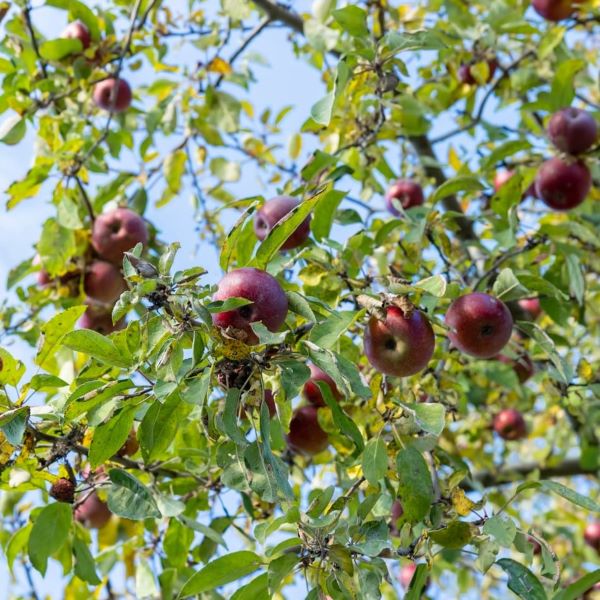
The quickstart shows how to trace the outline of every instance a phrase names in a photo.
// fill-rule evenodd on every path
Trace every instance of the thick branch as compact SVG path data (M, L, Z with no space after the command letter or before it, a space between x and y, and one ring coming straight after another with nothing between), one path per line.
M273 3L268 0L253 0L255 5L260 8L269 16L270 20L283 22L295 31L302 34L304 33L304 23L301 17L297 14L278 4Z
M486 488L509 484L523 480L532 473L537 471L539 474L539 479L550 479L560 477L567 477L581 475L598 475L598 469L582 467L580 463L579 459L568 459L557 465L549 466L543 466L536 462L526 463L509 468L504 468L495 472L485 471L475 474L472 479L472 482L463 482L462 488L469 490L476 489L479 485Z

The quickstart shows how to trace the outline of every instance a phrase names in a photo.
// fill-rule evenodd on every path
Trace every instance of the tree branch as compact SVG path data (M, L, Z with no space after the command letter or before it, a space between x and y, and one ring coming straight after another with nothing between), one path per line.
M298 14L278 4L274 4L268 0L253 0L254 4L260 8L269 16L270 20L283 22L295 31L301 34L304 34L304 21Z
M464 490L475 490L480 487L489 488L512 483L523 480L529 475L534 472L539 472L539 479L548 479L560 477L568 477L580 475L597 475L599 470L596 468L587 468L581 466L579 459L568 459L557 465L549 466L544 466L535 462L525 463L511 467L502 468L496 471L483 471L479 473L475 473L470 482L466 481L461 484Z

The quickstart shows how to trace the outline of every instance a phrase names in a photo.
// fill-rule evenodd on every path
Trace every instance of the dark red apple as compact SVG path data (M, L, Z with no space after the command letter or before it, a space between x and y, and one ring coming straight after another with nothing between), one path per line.
M591 148L596 142L598 135L598 129L596 121L591 114L586 111L572 107L569 107L556 112L551 118L548 125L548 132L549 138L553 145L559 150L568 154L576 155L584 152Z
M399 530L397 524L398 519L404 514L403 507L400 501L395 500L391 508L391 513L390 528L393 535L399 535Z
M559 21L570 17L574 11L573 0L532 0L532 5L536 12L545 19L551 21Z
M92 232L92 246L102 259L121 265L124 253L140 243L146 246L148 241L148 233L146 225L142 217L128 208L119 208L99 215L95 220Z
M107 504L100 499L95 491L91 492L82 503L76 507L74 513L75 519L90 528L99 529L105 526L111 518L112 514L108 508Z
M493 424L493 428L499 436L505 440L513 441L524 438L527 434L527 429L525 421L521 413L517 409L503 409L494 417Z
M281 327L285 320L288 309L288 301L285 293L276 279L266 272L256 268L245 267L227 273L220 282L214 299L223 301L233 297L246 298L254 303L229 311L213 314L213 322L217 327L225 329L229 327L246 332L246 344L258 344L258 338L252 329L250 324L254 322L261 322L271 331L275 332Z
M62 38L74 39L78 39L82 44L83 50L87 49L90 45L91 41L91 37L90 32L86 25L79 21L75 21L70 23L69 23L61 35Z
M498 355L497 358L499 361L511 366L512 366L520 382L523 383L533 376L535 369L533 363L530 358L525 352L515 359L510 358L502 354Z
M462 64L459 68L458 73L458 78L460 82L464 84L475 85L478 83L471 70L471 69L476 62ZM486 82L489 82L493 77L497 68L498 64L496 59L491 59L487 61L489 73Z
M390 213L396 216L400 216L401 214L394 205L395 200L401 205L405 211L412 207L422 205L425 201L422 187L417 182L407 179L398 179L389 189L385 197L387 207Z
M289 447L294 451L309 455L315 455L325 450L328 445L328 435L320 426L318 422L318 408L312 405L307 405L299 408L295 411L290 422L290 428L287 440Z
M93 91L93 102L100 108L110 112L119 113L128 109L131 104L132 98L132 92L130 87L126 80L122 79L116 79L111 77L96 84Z
M386 375L403 377L415 374L427 366L433 354L435 345L435 337L430 323L423 313L416 309L406 312L396 306L390 306L385 309L386 316L384 321L379 320L375 315L371 317L366 328L364 342L364 350L368 360L373 367Z
M587 166L582 161L568 162L559 157L553 157L542 164L537 173L535 182L537 195L548 206L557 210L570 210L583 202L590 191L592 182L591 174Z
M312 404L321 407L326 405L322 394L317 382L321 381L328 385L335 399L339 402L343 397L332 378L318 367L314 364L310 364L309 367L311 374L310 378L305 384L303 390L303 394L306 400Z
M450 330L448 335L453 345L463 352L479 358L490 358L499 354L511 337L513 321L510 311L504 303L496 298L487 294L479 292L474 292L457 298L451 305L446 314L445 320Z
M79 322L79 327L83 329L89 329L105 335L124 328L126 320L122 319L113 325L111 313L105 307L94 305L89 305Z
M270 231L280 221L290 212L301 203L298 199L288 196L277 196L267 201L257 212L254 219L254 230L257 237L261 241L265 239ZM310 224L311 218L309 215L295 230L281 247L281 250L287 250L295 248L301 245L308 239L310 232Z
M584 539L587 544L598 552L600 552L600 522L596 521L590 523L585 527L584 534Z
M126 283L119 270L116 266L109 262L100 260L95 260L87 268L84 279L84 290L87 296L96 301L108 304L114 304L120 296L127 288Z
M542 309L538 298L525 298L518 301L518 305L527 315L531 317L531 320L535 320L542 313Z

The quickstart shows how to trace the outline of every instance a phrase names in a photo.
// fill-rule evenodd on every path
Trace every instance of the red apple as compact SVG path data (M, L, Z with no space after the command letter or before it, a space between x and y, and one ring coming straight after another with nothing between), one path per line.
M318 422L318 408L312 405L307 405L299 408L295 411L290 422L290 429L287 438L288 445L293 450L308 455L315 455L325 450L328 445L328 435L320 426Z
M114 304L120 296L127 288L126 283L117 267L107 261L95 260L88 267L84 279L84 290L87 296L93 300L108 304Z
M497 359L505 364L512 366L520 382L523 383L529 379L533 375L535 371L533 363L530 358L526 353L522 353L518 358L514 359L508 357L502 354L498 355Z
M93 330L104 335L107 335L121 329L125 326L125 321L123 318L115 324L113 324L111 313L104 307L93 305L89 305L79 322L79 327L83 329L88 329Z
M105 526L111 518L112 514L108 508L107 504L100 499L95 491L91 492L82 503L76 507L74 513L75 519L90 528L99 529Z
M146 225L142 217L128 208L119 208L102 214L95 219L92 232L92 246L101 258L117 264L122 263L124 253L140 243L146 246L148 241L148 233Z
M590 523L585 527L584 534L584 539L587 544L598 552L600 552L600 522L596 521Z
M573 107L569 107L558 111L551 118L548 125L548 134L551 142L557 149L568 154L576 155L584 152L591 148L596 142L598 135L598 129L596 121L588 112Z
M524 438L527 434L527 429L525 421L521 413L517 409L503 409L494 417L493 424L493 428L499 436L505 440L513 441Z
M322 381L329 387L334 397L338 402L342 400L343 396L338 389L333 379L326 373L314 364L309 365L311 375L310 379L305 384L303 390L303 395L307 401L316 406L322 407L326 405L322 394L317 382Z
M301 203L298 199L288 196L277 196L267 201L257 212L254 219L254 230L257 237L261 241L265 239L272 228L290 212ZM281 250L287 250L295 248L301 245L308 239L310 232L310 224L311 218L309 215L292 233L281 247Z
M458 78L460 82L464 84L475 85L478 83L471 70L472 66L477 63L475 62L462 64L459 68L458 73ZM489 82L493 77L497 68L498 64L496 59L491 59L487 61L489 72L486 82Z
M225 329L229 327L246 332L246 344L258 344L258 338L252 329L250 324L254 322L261 322L271 331L275 332L283 325L288 311L288 301L285 293L276 279L266 272L255 268L246 267L235 270L226 274L218 285L214 299L223 301L233 297L245 298L253 303L230 311L213 314L213 322L217 327Z
M539 298L525 298L518 301L518 306L530 316L531 320L535 320L542 313L542 309L540 303Z
M69 23L61 35L62 38L74 39L78 39L82 44L83 50L87 49L90 45L91 41L91 37L90 32L86 25L79 21L75 21L70 23Z
M510 311L504 303L496 298L482 292L474 292L460 297L454 301L448 310L445 319L450 330L448 335L453 345L463 352L479 358L490 358L499 354L511 337L513 321Z
M385 197L387 207L390 213L396 216L400 216L400 211L398 211L394 205L394 201L398 202L405 211L412 207L422 205L425 201L422 187L417 182L407 179L398 179L389 189Z
M567 162L559 157L553 157L542 164L537 173L535 182L537 195L548 206L557 210L570 210L583 202L591 189L592 179L588 168L582 161L572 162Z
M364 350L368 360L373 367L386 375L403 377L415 374L427 366L433 354L435 345L435 337L430 323L423 313L415 309L408 313L396 306L390 306L385 309L386 316L384 321L379 320L375 315L371 317L366 328L364 342Z
M117 79L110 77L96 84L93 91L93 102L100 108L110 112L119 113L128 109L132 100L132 92L130 87L126 80L122 79Z
M532 0L532 5L536 12L545 19L551 21L559 21L570 17L574 10L573 4L574 4L573 0Z

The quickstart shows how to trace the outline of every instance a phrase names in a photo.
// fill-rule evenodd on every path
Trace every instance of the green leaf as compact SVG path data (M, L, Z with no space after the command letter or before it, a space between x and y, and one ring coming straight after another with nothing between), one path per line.
M288 300L289 309L299 315L305 318L309 322L315 322L317 319L308 302L304 296L297 292L293 291L286 292Z
M222 182L235 182L239 181L241 174L241 167L239 162L231 161L221 157L217 157L210 160L210 172Z
M421 430L439 437L445 426L445 406L439 403L428 403L418 403L410 408L415 412L417 423Z
M154 499L149 491L137 478L125 471L120 469L110 469L109 476L112 484L108 494L108 506L111 512L121 517L133 520L141 520L147 518L159 518L161 515Z
M74 574L81 579L93 585L99 585L101 581L96 572L94 559L86 543L78 537L76 535L73 540L73 552L75 557Z
M363 317L365 310L347 311L333 313L325 320L315 325L311 331L309 337L310 341L322 348L329 349L333 349L337 344L340 338L356 320Z
M267 236L259 246L255 257L253 266L264 269L286 241L317 205L325 196L325 190L322 190L312 197L303 201L275 225L269 232Z
M447 526L440 529L430 531L429 536L434 542L446 548L453 549L459 549L470 543L473 537L476 533L477 528L470 523L456 520L450 522Z
M32 564L41 574L45 575L48 558L63 546L68 537L72 522L72 507L66 503L57 502L45 506L39 513L33 525L29 538L28 553Z
M397 471L399 482L398 493L404 512L401 518L403 522L415 523L423 519L429 512L433 497L433 488L430 471L426 462L421 453L412 446L408 446L398 452L396 460Z
M446 181L435 190L431 197L431 202L437 202L442 199L456 194L459 192L471 192L483 190L485 187L476 176L471 176L461 175Z
M180 424L180 416L179 407L181 399L178 393L173 393L162 403L157 400L153 402L141 421L137 434L140 444L142 455L146 464L156 460L165 452L173 440Z
M335 100L335 94L333 91L328 93L311 107L310 114L313 120L317 123L325 126L329 125Z
M115 416L95 428L89 451L89 458L92 468L101 464L117 453L126 441L132 428L135 415L137 409L137 405L131 405L124 408Z
M330 190L325 195L321 202L318 203L313 213L313 217L311 221L311 231L317 240L321 241L329 236L337 208L341 202L346 197L347 192L336 190Z
M182 178L185 172L187 156L184 150L178 150L167 156L163 164L163 173L168 187L171 192L175 194L180 191Z
M247 584L237 589L231 597L231 600L256 600L269 597L268 590L269 578L267 573L263 573L255 578Z
M6 437L9 443L16 446L22 443L23 437L30 414L30 406L25 406L19 408L6 411L0 415L0 428Z
M15 359L8 351L3 348L0 348L0 384L7 385L16 386L19 382L25 372L26 368L25 364Z
M59 313L50 319L46 324L41 327L42 341L35 359L36 364L44 368L50 357L56 354L61 343L64 338L73 328L78 320L86 310L86 306L76 306Z
M1 142L7 145L16 145L22 140L26 133L26 122L25 118L19 115L12 115L5 119L0 125L0 142Z
M67 38L58 38L60 39L50 40L45 42L40 45L39 52L43 59L50 61L59 61L67 56L75 53L79 53L83 51L83 44L79 39Z
M263 563L259 556L252 552L248 551L238 551L218 558L209 563L197 572L189 579L185 583L178 597L183 598L209 591L226 584L230 583L248 575L257 570Z
M555 71L551 87L551 91L547 97L550 104L549 109L554 111L570 106L575 96L574 81L576 75L585 68L587 64L585 60L581 58L573 58L561 61Z
M428 569L426 563L419 563L414 573L404 598L404 600L420 600L422 597L422 592L427 582L428 574Z
M508 588L518 596L524 600L547 600L547 595L542 585L535 575L527 568L514 560L508 558L504 558L497 561L497 564L509 575Z
M566 257L566 262L569 284L569 292L576 298L579 305L583 305L583 302L585 290L585 280L583 276L580 261L578 256L574 254L568 254Z
M500 515L495 515L486 521L483 527L483 532L494 537L500 545L509 548L512 544L517 532L517 528L513 520L508 517Z
M561 590L557 594L553 596L552 600L577 600L582 597L583 597L584 593L591 589L596 583L600 582L600 568L594 571L585 575L569 585L566 589Z
M592 512L600 513L600 505L589 497L581 494L557 482L549 480L543 480L539 482L544 490L555 493L572 503Z
M81 352L109 365L118 367L127 368L132 366L132 362L122 355L117 348L112 340L94 331L86 329L72 331L65 336L62 342L63 345L75 351Z
M365 477L370 484L374 486L381 484L387 472L388 466L388 459L386 443L379 437L368 441L363 451L362 458L362 469Z
M523 287L511 269L505 267L499 274L494 283L492 291L494 296L506 302L520 298L527 294L527 289ZM482 283L486 283L483 280Z
M331 13L333 17L340 26L352 36L359 37L368 36L369 32L367 24L367 14L365 10L355 5L349 5L345 7L337 10L335 10Z
M389 32L380 40L380 45L384 51L394 54L404 51L425 50L436 50L448 47L443 41L437 31L431 30L417 30L419 31L404 32L400 33L395 31Z
M415 288L425 291L432 296L441 298L446 294L447 286L447 282L444 276L440 275L436 275L434 276L428 277L419 281L414 284Z
M255 211L258 205L258 201L254 201L240 216L228 234L223 242L219 259L220 267L225 271L229 270L229 265L234 255L238 241L243 231L246 221L249 220Z

